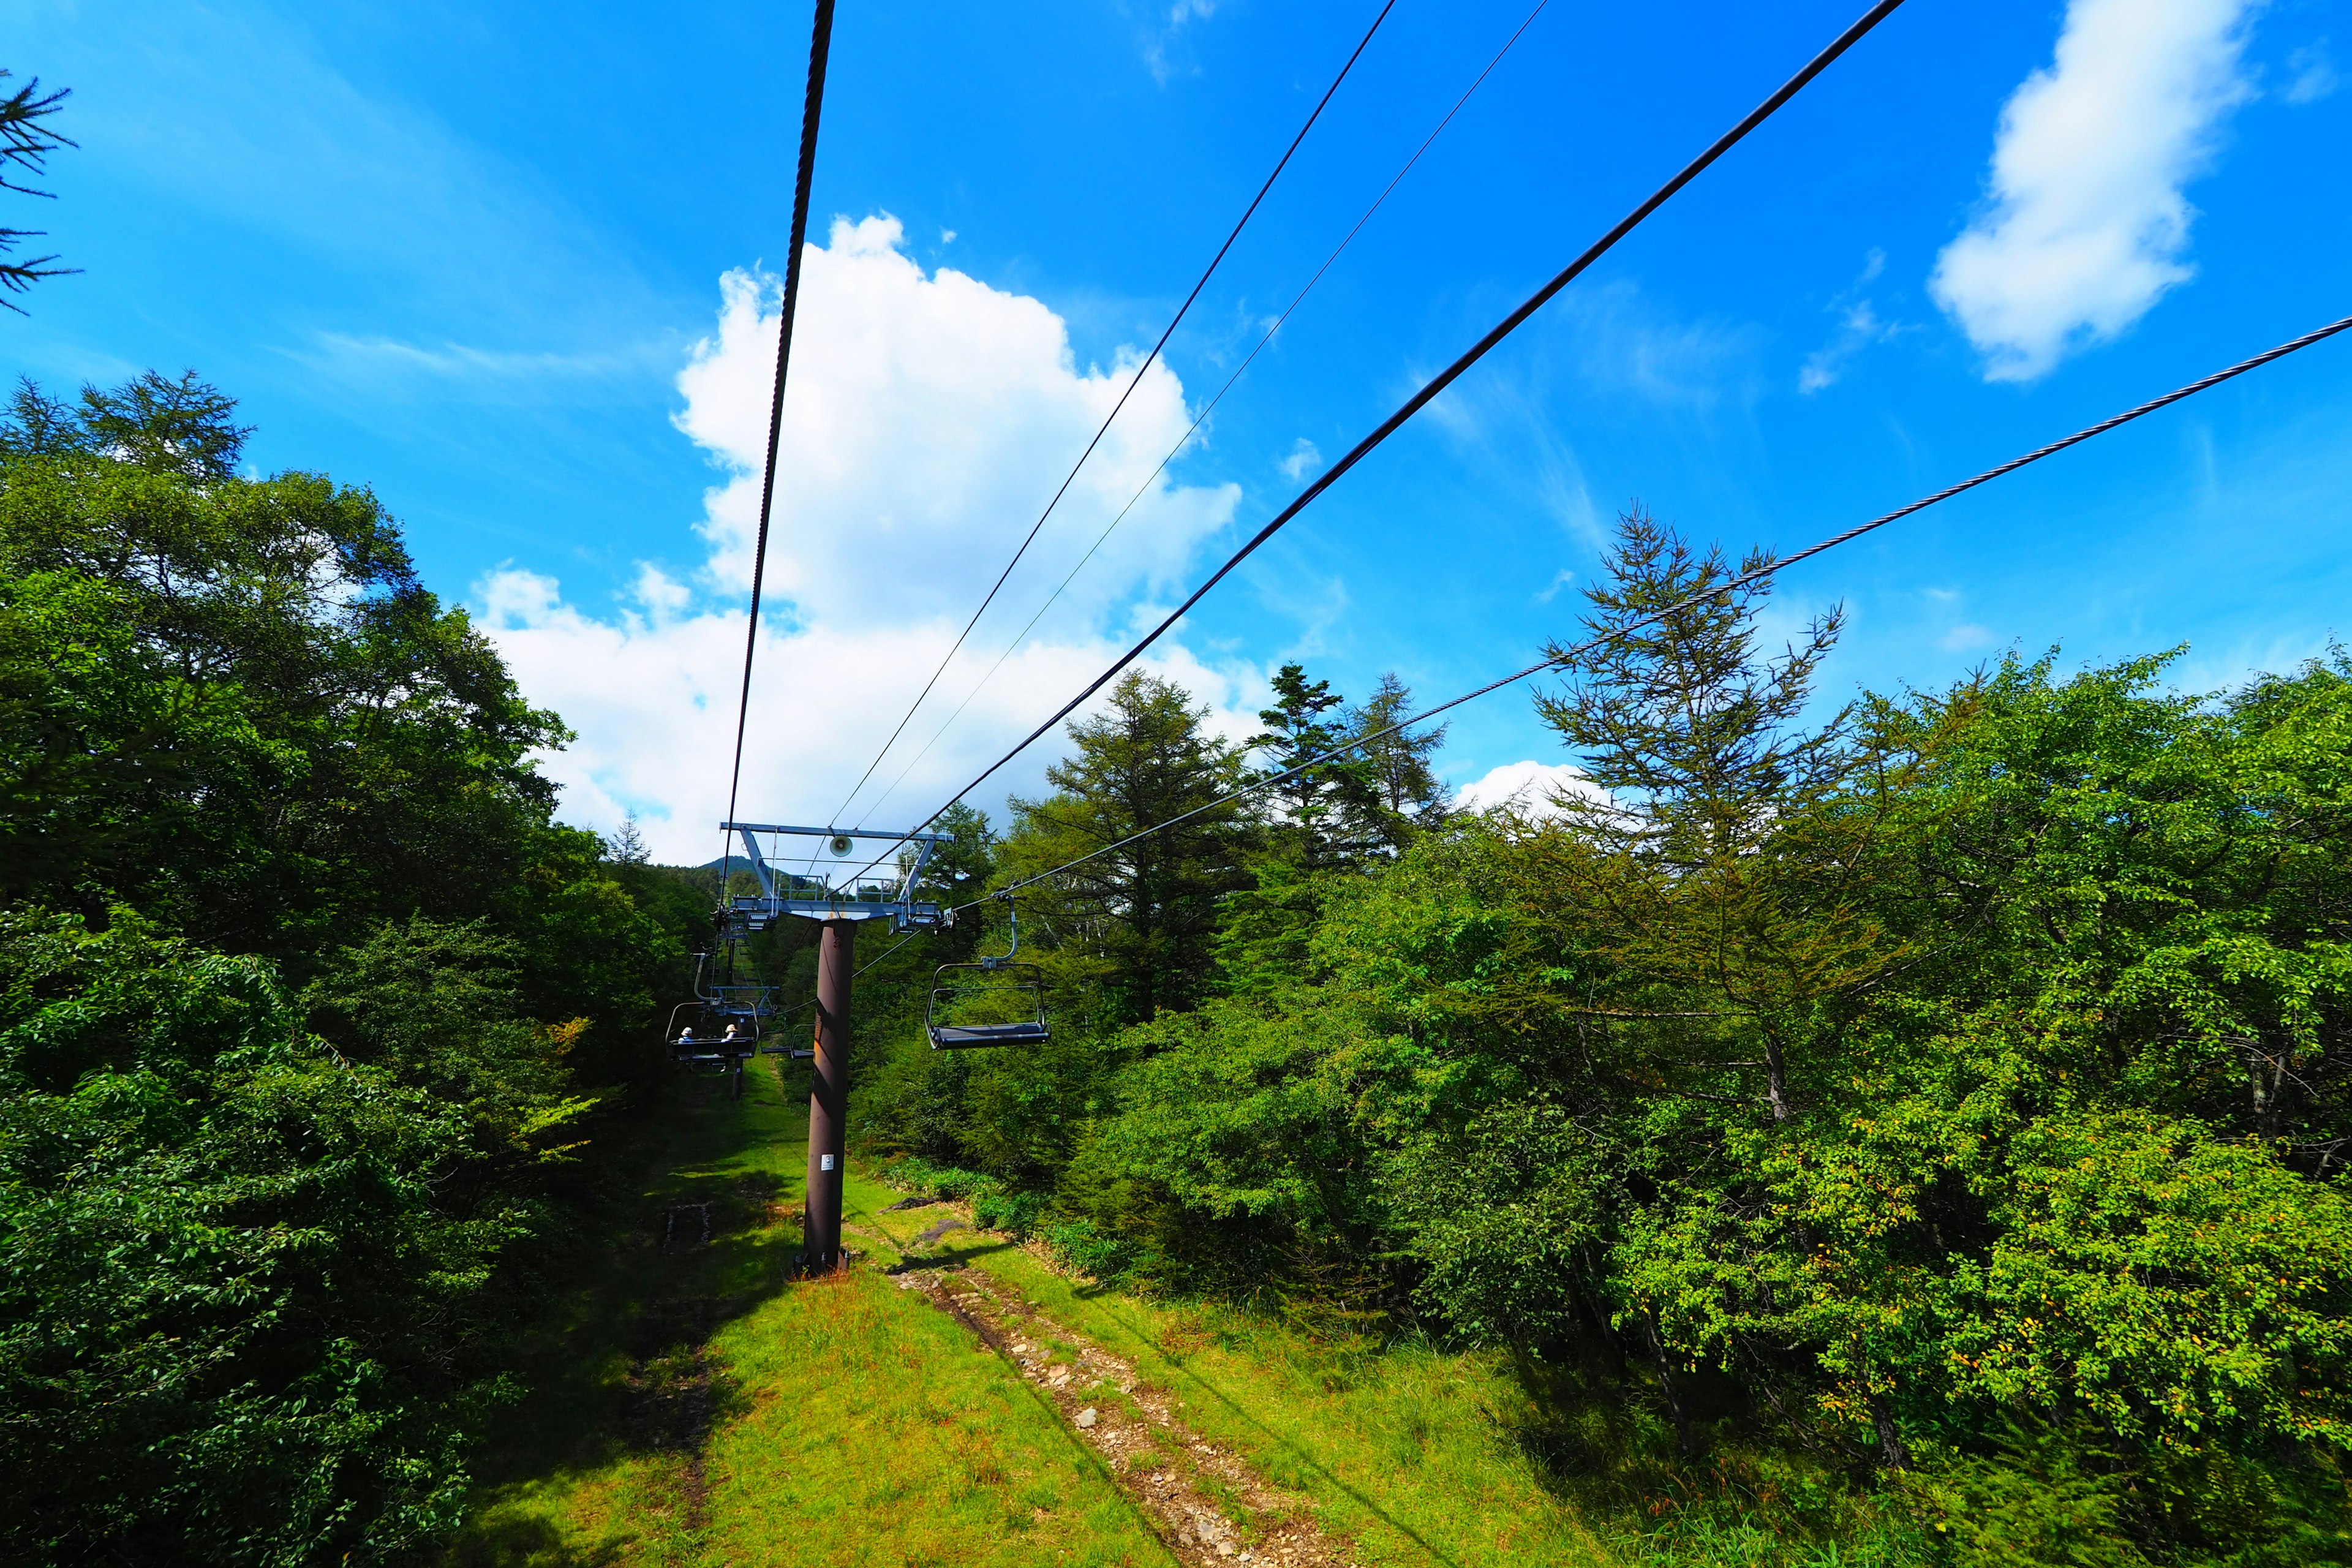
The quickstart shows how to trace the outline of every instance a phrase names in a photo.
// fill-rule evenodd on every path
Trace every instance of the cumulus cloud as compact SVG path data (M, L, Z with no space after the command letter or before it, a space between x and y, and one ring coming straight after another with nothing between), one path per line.
M1573 765L1528 760L1502 764L1459 790L1456 800L1464 809L1481 812L1506 809L1532 817L1553 817L1563 815L1560 801L1564 798L1580 798L1604 805L1612 799L1607 791Z
M1044 305L945 268L928 274L907 256L896 220L836 221L826 245L806 247L740 810L751 820L827 822L1134 370L1127 352L1109 369L1076 364L1062 321ZM717 327L680 372L678 428L708 452L723 475L706 496L702 563L683 581L646 564L625 600L604 611L567 602L556 579L511 565L477 585L478 609L530 699L562 712L579 738L544 767L566 789L566 816L602 827L635 810L657 857L701 861L717 853L716 820L723 815L776 339L773 279L734 272L722 280ZM888 827L918 817L1097 672L1135 623L1178 582L1202 540L1230 521L1238 488L1175 485L1161 478L1041 626L886 804L877 796L916 750L903 742L849 817ZM987 668L1076 553L1136 491L1191 421L1176 376L1154 367L1034 548L1036 573L1022 572L953 665L908 732L918 747ZM1243 665L1212 667L1166 642L1151 667L1213 705L1221 731L1245 735L1259 673ZM1009 782L1036 789L1043 756Z
M2240 66L2246 23L2262 0L2072 0L2052 66L2029 76L2002 110L1984 212L1939 255L1930 291L1984 356L1988 380L2022 382L2041 377L2077 347L2115 338L2139 320L2163 294L2192 275L2185 257L2193 211L2183 186L2210 164L2220 123L2252 89Z

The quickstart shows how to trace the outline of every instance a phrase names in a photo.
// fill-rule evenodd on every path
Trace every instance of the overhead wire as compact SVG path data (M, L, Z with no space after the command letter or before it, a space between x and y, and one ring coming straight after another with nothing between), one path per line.
M1155 363L1180 325L1398 1L1386 1L1171 319L1014 552L909 707L833 816L837 823L901 735L1063 499L1138 385Z
M771 526L783 410L814 170L835 0L815 0L788 251L779 319L779 340L755 547L743 671L725 823L735 822L763 584L764 565ZM723 826L719 860L719 904L724 908L732 848Z
M954 908L954 913L1011 896L1030 886L1243 799L1251 795L1546 670L1567 668L1580 655L1700 605L1717 601L1811 558L2318 342L2352 329L2350 315L1864 522L1605 632L1544 659L1275 773L1261 777L1221 797Z
M1287 306L1275 318L1252 349L1125 504L945 721L867 810L877 811L953 725L1027 637L1195 436L1224 398L1360 232L1544 10L1549 0L1537 0L1537 4L1325 258Z
M1142 655L1202 599L1269 539L1656 210L1745 138L1900 6L1904 0L1879 0L1765 100L1637 205L1446 367L1431 379L1241 546L1181 604L1091 682L909 831L917 833L1021 754Z

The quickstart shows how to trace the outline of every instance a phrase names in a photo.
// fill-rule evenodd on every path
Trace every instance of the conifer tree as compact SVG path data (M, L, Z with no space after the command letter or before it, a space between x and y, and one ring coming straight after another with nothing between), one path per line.
M1353 804L1359 836L1394 855L1415 832L1441 822L1452 808L1452 794L1435 773L1429 760L1442 745L1451 725L1386 732L1412 711L1412 691L1392 670L1382 674L1371 696L1360 706L1348 710L1346 734L1360 741L1355 777L1366 786Z
M1246 882L1243 863L1253 832L1244 802L1218 806L1132 844L1109 848L1140 831L1209 805L1244 780L1242 752L1202 731L1207 710L1172 682L1133 671L1112 688L1106 711L1069 727L1075 754L1047 770L1057 793L1042 800L1013 799L1014 824L999 861L1001 879L1013 880L1096 850L1105 850L1023 895L1024 935L1091 952L1103 963L1119 1016L1146 1021L1162 1008L1192 1007L1208 988L1219 899Z
M44 121L59 110L70 89L42 94L36 78L14 92L0 97L0 189L47 198L53 194L15 182L16 177L37 177L44 172L48 153L77 144ZM40 279L79 270L50 266L58 257L47 255L18 260L0 259L0 290L21 294ZM42 237L44 231L0 227L0 256L15 248L22 239ZM23 308L3 298L0 304L23 315ZM0 69L0 79L12 74Z

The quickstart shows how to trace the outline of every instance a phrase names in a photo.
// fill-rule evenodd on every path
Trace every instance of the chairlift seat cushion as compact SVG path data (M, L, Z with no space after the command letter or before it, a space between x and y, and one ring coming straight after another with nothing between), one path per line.
M1049 1030L1043 1022L1031 1020L997 1024L951 1025L933 1025L929 1030L933 1047L945 1049L1002 1047L1045 1042L1049 1037Z

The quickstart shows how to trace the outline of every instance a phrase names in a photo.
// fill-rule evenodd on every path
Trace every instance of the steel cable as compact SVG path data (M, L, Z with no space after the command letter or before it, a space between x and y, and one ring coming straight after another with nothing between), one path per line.
M836 824L889 752L1056 508L1137 386L1159 357L1192 307L1394 5L1397 0L1387 0L1167 326L1015 552L924 686L834 816Z
M894 794L1022 644L1108 540L1188 445L1205 422L1351 243L1544 10L1549 0L1539 0L1439 122L1395 174L1281 313L1276 316L1253 348L1085 553L917 754L868 809L875 812Z
M1364 746L1546 670L1565 667L1580 655L1698 605L1713 602L1844 543L2352 328L2352 317L2347 317L1847 530L1580 643L1575 647L1297 764L1282 773L1267 775L1215 800L954 908L955 913L1013 895L1022 889L1226 805Z
M1181 604L1094 680L910 831L919 832L1026 750L1145 652L1196 604L1265 542L1662 205L1773 114L1900 5L1904 0L1880 0L1757 107L1685 165L1416 393L1274 517Z
M766 550L770 532L787 377L835 5L834 0L816 0L812 37L785 278L780 307L779 341L755 548L743 674L725 822L735 821L761 598ZM719 861L719 907L724 908L731 848L724 827Z

